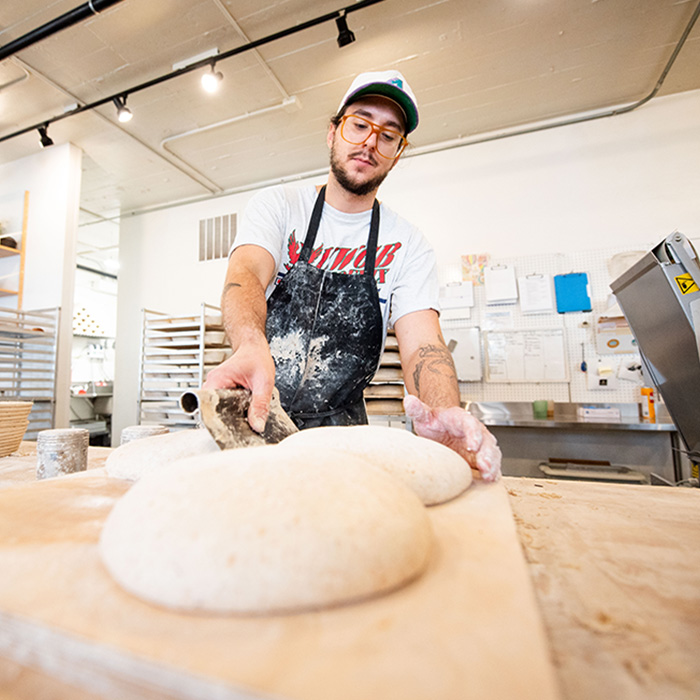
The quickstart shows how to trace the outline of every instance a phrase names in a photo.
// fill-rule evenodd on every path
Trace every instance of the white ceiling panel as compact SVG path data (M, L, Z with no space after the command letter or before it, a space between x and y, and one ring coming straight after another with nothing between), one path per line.
M86 221L203 196L326 167L328 156L324 137L329 118L356 72L394 67L403 71L419 98L422 123L410 140L417 147L428 147L449 140L638 101L651 92L700 0L386 0L347 15L358 41L339 50L332 21L221 61L216 67L226 76L217 95L204 95L198 83L204 68L130 95L127 102L135 116L127 125L118 124L112 104L53 123L48 131L56 143L71 141L84 151L82 201ZM214 48L223 52L342 8L343 2L303 0L123 0L106 11L40 41L0 63L0 138L58 115L73 103L90 103L168 74L175 64ZM4 44L82 4L79 0L3 0L0 10L0 44ZM694 27L659 95L700 88L700 26ZM39 136L33 132L0 142L0 162L8 162L36 152ZM276 108L290 97L298 101L286 110Z

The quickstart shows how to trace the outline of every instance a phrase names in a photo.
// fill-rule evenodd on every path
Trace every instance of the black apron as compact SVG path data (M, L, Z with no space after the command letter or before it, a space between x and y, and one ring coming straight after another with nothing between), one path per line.
M368 423L362 393L374 376L379 363L383 342L383 322L374 273L379 227L379 203L374 201L363 274L352 275L320 270L309 263L322 214L325 198L325 185L318 193L299 260L279 283L268 300L266 334L276 369L276 385L280 393L281 404L300 429L329 425L352 425Z

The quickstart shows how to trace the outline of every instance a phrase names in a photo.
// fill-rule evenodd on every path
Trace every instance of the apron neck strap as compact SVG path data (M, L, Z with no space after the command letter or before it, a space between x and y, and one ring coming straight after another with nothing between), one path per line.
M374 199L370 227L370 231L367 244L364 269L363 274L374 276L376 255L377 251L379 229L380 217L380 205L376 198Z
M308 264L312 252L321 219L325 198L326 185L324 185L319 191L313 208L311 217L308 226L302 250L299 259Z
M306 235L299 260L308 264L311 255L320 223L325 199L326 186L325 185L320 189L313 208ZM374 275L380 220L380 208L376 197L373 203L369 234L366 251L364 269L363 273L372 276Z

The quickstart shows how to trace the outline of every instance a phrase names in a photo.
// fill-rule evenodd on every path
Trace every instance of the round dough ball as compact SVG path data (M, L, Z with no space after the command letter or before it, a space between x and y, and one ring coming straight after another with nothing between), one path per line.
M98 548L103 562L116 581L128 591L151 602L180 610L228 613L264 613L298 611L337 605L393 590L418 576L427 565L433 535L425 508L412 491L377 468L345 453L314 454L301 447L279 445L223 451L177 462L168 469L146 475L119 500L106 521Z
M291 435L284 440L282 444L304 445L308 449L324 453L331 450L342 450L367 460L399 479L413 490L425 505L435 505L456 497L469 487L473 478L470 466L463 458L451 449L430 439L419 437L406 430L377 426L364 425L360 426L333 426L307 429Z
M108 476L136 481L150 471L171 466L174 461L202 454L221 452L219 448L207 429L189 429L181 431L152 436L128 442L115 449L107 459L105 466Z

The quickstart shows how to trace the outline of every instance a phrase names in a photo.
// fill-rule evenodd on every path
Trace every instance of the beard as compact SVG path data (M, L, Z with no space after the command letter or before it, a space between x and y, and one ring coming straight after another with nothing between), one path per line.
M352 179L345 166L340 161L337 155L335 147L332 147L330 155L330 166L333 174L340 185L347 191L356 196L364 196L372 192L378 188L387 176L389 171L381 173L366 181L357 181Z

